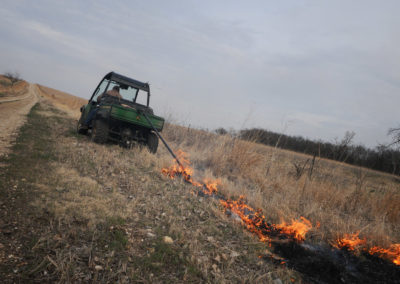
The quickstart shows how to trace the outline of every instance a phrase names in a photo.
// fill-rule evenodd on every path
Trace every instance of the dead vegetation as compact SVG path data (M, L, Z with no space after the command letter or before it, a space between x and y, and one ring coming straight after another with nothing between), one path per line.
M265 246L228 219L214 201L194 196L190 186L179 181L171 181L160 174L159 168L170 159L166 155L154 156L146 148L129 150L113 145L96 145L84 136L76 136L73 122L44 101L32 110L27 123L22 129L12 154L6 159L7 169L0 177L2 210L2 219L0 241L2 253L0 272L5 282L50 281L64 282L91 281L107 283L158 282L271 282L277 278L287 281L301 280L299 274L279 265L262 261L257 257L265 252Z
M302 276L282 265L258 259L260 255L268 255L268 248L226 216L214 200L193 195L192 187L179 180L170 180L159 173L162 168L171 164L172 159L164 148L160 147L158 155L152 155L145 149L136 148L129 150L113 145L96 145L84 136L76 136L74 128L76 122L43 100L31 112L28 122L23 128L11 155L3 159L7 166L0 176L0 211L2 215L0 241L0 272L6 282L44 281L65 283L82 281L131 283L136 282L228 282L271 283L278 278L285 282L302 282ZM198 180L219 178L221 192L228 197L245 195L251 205L262 209L267 219L277 223L302 216L320 224L320 228L309 231L307 238L317 241L329 242L344 234L359 231L371 243L383 246L399 242L400 198L396 177L294 153L210 133L168 124L163 134L175 150L180 148L189 153Z
M320 222L320 229L312 231L312 238L331 242L343 234L361 231L360 235L365 236L371 244L386 246L393 243L399 243L400 203L399 181L397 177L322 159L299 154L232 138L226 135L222 136L168 124L165 133L168 141L173 141L174 147L183 149L190 154L190 158L197 173L201 176L210 176L221 180L221 190L228 196L234 196L245 195L251 205L262 209L267 219L274 223L286 221L303 216L315 223Z

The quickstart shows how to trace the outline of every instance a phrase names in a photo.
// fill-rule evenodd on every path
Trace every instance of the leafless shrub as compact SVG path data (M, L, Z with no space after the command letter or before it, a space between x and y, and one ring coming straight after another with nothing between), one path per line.
M309 159L306 160L306 161L302 163L300 162L292 162L293 165L295 169L295 177L298 179L302 176L305 170L305 168L309 161Z
M292 162L293 165L295 169L295 175L296 179L300 179L303 174L307 171L308 171L308 177L311 179L313 172L315 164L316 155L314 155L312 159L308 159L304 161L296 161ZM306 166L309 164L310 164L308 167Z
M18 82L23 80L22 79L19 73L17 72L7 72L3 75L8 79L9 79L12 87Z

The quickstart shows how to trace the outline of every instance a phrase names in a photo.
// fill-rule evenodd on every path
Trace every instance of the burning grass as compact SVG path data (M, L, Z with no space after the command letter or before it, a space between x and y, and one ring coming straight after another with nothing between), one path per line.
M383 257L397 264L398 260L397 248L399 240L400 196L397 178L367 170L351 167L341 164L318 159L313 169L309 170L309 174L299 177L292 174L290 167L290 159L305 160L304 156L223 136L219 137L211 133L169 126L167 136L176 143L176 147L181 147L190 150L195 167L204 173L208 172L219 178L220 190L224 196L232 196L237 198L220 200L221 204L240 217L249 231L254 232L263 242L269 239L256 227L264 218L262 211L267 212L269 222L285 219L301 218L299 220L271 226L299 240L304 240L308 231L312 230L311 238L315 241L322 241L333 243L335 247L354 250L354 247L361 246L371 254ZM184 169L169 168L161 171L171 177L176 176L176 169L189 182L201 187L207 187L207 182L199 183L193 180L193 170L186 165ZM358 234L349 235L361 227L363 231L364 239L358 239ZM318 224L318 230L313 229L310 220ZM253 209L250 204L256 205L258 209ZM251 216L251 225L249 225L249 216ZM186 156L185 165L189 164ZM216 187L212 193L217 193ZM208 141L207 145L201 141ZM338 234L344 237L337 238Z
M243 195L236 200L228 199L218 192L218 182L205 180L201 184L192 178L193 171L186 154L180 151L178 157L182 157L183 164L175 160L176 164L167 168L162 168L162 173L172 179L181 177L196 188L195 193L200 196L207 196L217 199L227 214L235 216L247 230L257 236L261 242L268 244L278 255L268 252L268 256L284 265L295 269L305 274L309 281L338 283L338 281L364 283L376 281L397 281L400 276L400 270L388 263L372 258L361 259L347 252L355 251L359 246L365 246L367 240L358 238L359 232L351 235L347 235L333 242L333 246L341 250L334 250L326 245L316 244L309 242L302 244L306 239L306 235L313 227L310 221L301 216L299 221L294 220L290 223L272 224L268 223L261 209L254 210ZM376 255L397 265L400 257L399 244L392 244L389 249L374 247L369 249L363 248L364 254ZM287 241L282 243L281 238ZM317 230L320 225L318 221ZM305 261L302 257L306 257Z

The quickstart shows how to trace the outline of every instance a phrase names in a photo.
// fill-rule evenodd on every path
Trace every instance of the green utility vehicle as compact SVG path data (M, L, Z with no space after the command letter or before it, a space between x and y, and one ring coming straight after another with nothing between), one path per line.
M144 83L121 75L110 71L101 81L93 93L87 104L81 107L81 116L78 122L77 129L78 133L82 134L86 134L90 133L93 141L99 143L105 143L108 141L115 141L126 147L131 148L135 143L140 144L147 145L152 153L156 153L158 146L158 139L157 132L162 131L164 124L164 118L154 115L152 108L149 107L150 97L150 87L148 83ZM115 90L119 86L118 96L115 96Z

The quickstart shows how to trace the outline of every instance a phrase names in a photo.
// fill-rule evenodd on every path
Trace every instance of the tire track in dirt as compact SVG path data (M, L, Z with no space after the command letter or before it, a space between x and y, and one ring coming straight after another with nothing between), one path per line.
M38 88L36 84L29 84L27 94L18 98L0 100L0 156L7 155L10 147L15 139L18 133L19 128L23 125L26 120L26 116L29 112L31 108L35 105L39 98L38 93Z
M24 96L20 96L6 99L2 99L0 100L0 104L11 102L19 101L27 99L31 97L31 93L29 91L28 89L28 91Z

